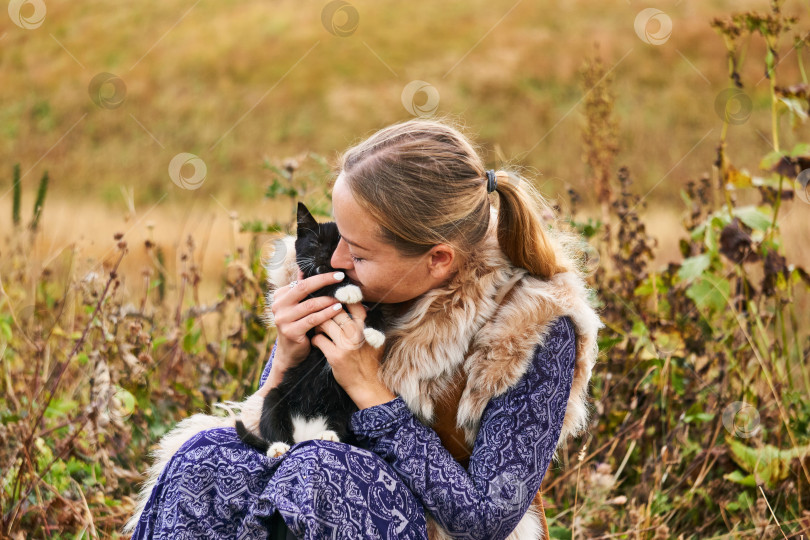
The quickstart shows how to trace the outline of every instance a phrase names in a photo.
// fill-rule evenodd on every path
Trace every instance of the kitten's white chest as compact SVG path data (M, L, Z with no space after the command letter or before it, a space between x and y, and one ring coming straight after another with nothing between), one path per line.
M327 440L336 442L340 442L338 435L333 431L329 429L325 417L318 417L311 419L307 419L299 415L292 416L293 430L293 437L295 444L307 440ZM290 448L289 444L279 441L270 445L267 451L267 456L271 458L278 458L287 452Z
M296 443L308 440L321 439L332 440L338 441L337 435L329 429L326 418L322 417L307 419L301 416L295 415L292 417L293 429L293 438ZM334 439L332 439L330 435L334 435ZM327 437L323 435L328 432Z

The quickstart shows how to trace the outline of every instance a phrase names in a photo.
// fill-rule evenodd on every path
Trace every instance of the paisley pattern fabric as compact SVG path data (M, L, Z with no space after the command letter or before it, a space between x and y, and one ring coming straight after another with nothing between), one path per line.
M299 442L280 458L269 458L240 441L232 427L204 430L185 443L164 468L134 532L132 539L238 538L243 539L267 539L269 519L277 509L294 535L307 539L328 538L427 539L425 516L426 510L455 538L503 539L514 529L538 490L556 448L573 379L576 346L574 326L567 316L556 320L543 345L538 344L533 361L519 383L490 401L485 410L467 470L455 461L441 443L436 432L419 421L400 398L353 413L349 424L363 448L337 442L317 440ZM262 384L268 376L276 346L261 376Z

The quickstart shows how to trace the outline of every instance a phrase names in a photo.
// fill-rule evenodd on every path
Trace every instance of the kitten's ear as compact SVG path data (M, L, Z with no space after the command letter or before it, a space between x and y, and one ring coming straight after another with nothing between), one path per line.
M311 214L307 208L302 202L298 202L297 207L297 223L299 230L307 229L308 230L317 230L318 226L318 223Z

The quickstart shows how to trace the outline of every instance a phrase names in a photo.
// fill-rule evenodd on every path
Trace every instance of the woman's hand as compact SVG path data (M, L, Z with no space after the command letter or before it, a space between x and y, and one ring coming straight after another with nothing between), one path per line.
M366 315L366 309L361 303L347 305L352 318L342 309L334 312L329 319L317 327L329 337L319 334L312 337L312 345L318 347L324 354L329 362L336 380L360 409L387 402L397 397L379 380L378 373L384 348L375 348L366 343L363 332Z
M306 335L309 330L332 318L337 312L331 307L336 304L340 309L340 304L334 297L324 296L306 299L307 295L327 285L336 283L343 279L342 271L339 280L334 277L335 273L320 274L304 279L302 272L299 268L298 281L295 287L283 286L275 290L271 308L278 333L278 342L273 367L279 366L279 374L305 360L311 349L310 339Z

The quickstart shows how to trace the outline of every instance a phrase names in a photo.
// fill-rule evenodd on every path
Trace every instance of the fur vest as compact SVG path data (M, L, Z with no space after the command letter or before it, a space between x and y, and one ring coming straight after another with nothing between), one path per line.
M394 316L389 306L382 306L386 321L386 342L379 377L392 392L400 396L419 420L434 429L445 447L458 462L467 467L484 409L491 399L505 392L520 380L530 364L536 344L542 343L554 320L565 315L570 317L576 329L576 359L573 381L557 449L587 426L589 416L588 385L598 352L597 333L604 326L590 301L590 292L561 233L549 235L561 266L568 270L545 280L532 276L525 269L512 265L500 249L497 238L497 210L492 207L488 234L483 248L474 252L467 262L445 286L430 290L416 300L404 315ZM507 540L531 540L544 538L545 518L539 491L529 509ZM297 278L293 236L285 237L286 254L285 260L269 273L271 288L286 284ZM428 530L431 540L450 538L428 514Z
M520 380L530 364L535 347L544 340L554 320L565 315L570 317L576 329L576 360L572 386L555 457L560 447L587 426L590 412L587 400L589 382L598 351L597 332L604 326L591 303L590 292L562 235L552 234L550 238L558 257L558 264L567 270L547 280L540 279L513 265L500 250L496 234L497 210L492 207L489 231L483 247L473 253L467 262L446 285L428 291L414 301L406 313L395 316L388 305L382 307L386 320L386 342L379 378L392 392L400 396L419 420L434 429L445 447L458 462L467 467L485 407L491 399L505 392ZM132 518L132 528L164 464L183 443L195 433L217 422L195 415L181 423L161 441L137 515ZM284 258L273 256L274 264L267 268L269 287L264 317L267 326L273 326L271 307L274 290L297 278L293 235L284 238ZM547 529L539 491L528 510L507 540L532 540L545 538ZM241 408L241 418L249 429L257 432L261 401L253 396L240 404L226 404L225 408ZM427 518L429 538L435 540L451 538L428 513ZM218 425L234 425L232 417L218 419Z

